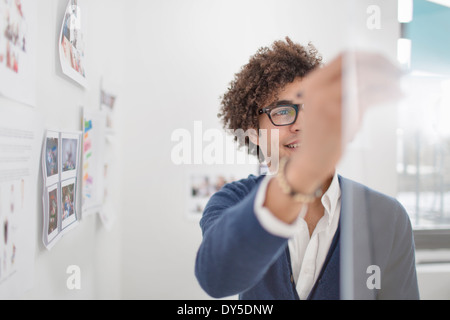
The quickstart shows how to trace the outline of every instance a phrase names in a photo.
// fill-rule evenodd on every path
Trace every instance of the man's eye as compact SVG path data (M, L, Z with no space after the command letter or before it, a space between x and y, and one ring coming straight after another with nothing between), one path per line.
M290 110L288 109L281 109L283 110L278 110L272 113L274 114L271 115L276 116L285 116L290 114Z

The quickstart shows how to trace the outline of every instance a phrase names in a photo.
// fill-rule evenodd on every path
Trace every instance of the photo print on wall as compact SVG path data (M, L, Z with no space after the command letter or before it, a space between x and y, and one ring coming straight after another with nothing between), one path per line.
M75 81L83 87L87 87L85 64L85 33L86 17L85 13L82 9L82 0L69 0L64 16L59 39L59 51L60 61L63 73Z
M42 160L44 189L43 196L43 242L47 249L51 249L60 238L62 236L77 225L79 217L77 210L77 184L79 167L81 132L74 132L74 133L54 131L48 130L44 141Z

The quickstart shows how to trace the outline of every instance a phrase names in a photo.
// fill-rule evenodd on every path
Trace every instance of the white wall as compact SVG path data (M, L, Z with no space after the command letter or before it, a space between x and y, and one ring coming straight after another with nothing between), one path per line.
M85 12L89 12L89 23L86 42L89 53L86 67L88 71L88 89L84 89L61 73L57 51L58 39L65 10L68 0L40 0L38 14L37 75L37 102L36 111L43 115L45 128L72 131L81 129L81 105L90 109L99 109L100 76L104 76L114 81L121 81L123 72L124 33L123 28L123 1L115 0L104 0L86 1ZM62 238L50 252L42 245L42 174L39 173L39 192L36 200L38 228L36 233L37 239L33 288L24 295L23 299L92 299L117 298L121 296L119 279L121 270L120 256L121 250L121 226L119 220L111 231L105 230L97 216L85 217L77 227ZM81 290L69 291L66 285L67 277L66 270L69 265L78 265L81 270ZM2 97L0 103L11 103Z

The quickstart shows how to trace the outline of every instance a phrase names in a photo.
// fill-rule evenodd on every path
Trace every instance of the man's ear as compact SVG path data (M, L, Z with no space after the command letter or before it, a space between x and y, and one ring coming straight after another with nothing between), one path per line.
M259 145L259 141L258 130L253 128L248 130L248 137L250 141L251 142L255 145Z

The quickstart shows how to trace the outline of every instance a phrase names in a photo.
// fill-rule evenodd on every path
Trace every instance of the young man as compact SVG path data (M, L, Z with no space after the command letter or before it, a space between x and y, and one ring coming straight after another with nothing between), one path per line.
M271 159L270 170L275 174L257 177L252 176L225 186L211 198L204 211L200 224L203 234L203 240L198 251L195 270L200 285L210 296L220 298L238 294L241 299L340 299L340 221L345 210L357 209L359 215L366 217L368 229L360 229L375 236L370 238L372 250L368 264L379 266L381 284L371 291L375 299L418 299L418 292L414 256L414 247L411 226L406 212L397 201L338 175L335 169L343 152L342 103L342 55L323 68L316 50L311 45L304 47L287 40L277 41L269 48L261 48L238 73L223 97L221 115L226 129L266 130L268 141L275 140L264 148L260 135L250 135L245 142L255 154L260 153L267 159ZM342 203L342 192L352 193L353 203ZM383 90L388 96L390 83L385 81ZM368 88L381 83L369 83ZM368 287L365 281L358 286ZM370 75L368 79L379 79ZM365 206L360 201L363 197Z

